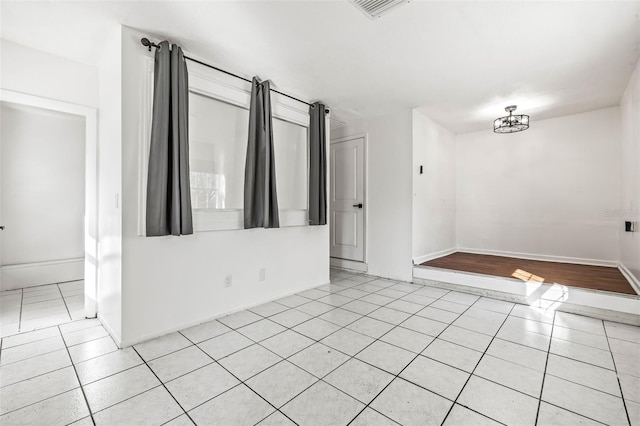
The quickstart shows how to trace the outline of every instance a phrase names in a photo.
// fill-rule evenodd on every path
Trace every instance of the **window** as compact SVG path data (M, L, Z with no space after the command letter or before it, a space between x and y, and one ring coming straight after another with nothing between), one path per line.
M251 84L242 80L188 61L190 98L190 142L190 176L194 231L243 229L244 174L248 129ZM308 225L308 135L309 117L307 105L272 92L271 101L273 117L274 149L278 202L281 227ZM141 150L140 163L139 191L141 195L138 226L140 235L144 235L145 223L145 201L150 131L153 84L153 59L149 57L146 70L147 83L142 94L143 104L143 121L149 124L141 130Z
M245 160L248 134L249 110L195 93L190 93L190 165L192 209L243 210ZM307 128L281 119L273 118L274 148L278 202L280 210L307 210Z
M308 129L302 126L282 120L273 118L274 152L276 167L276 176L279 210L306 210L308 205L308 171Z
M249 113L246 109L195 93L190 93L189 102L189 135L191 200L193 209L214 209L241 210L243 205L244 164L246 153Z

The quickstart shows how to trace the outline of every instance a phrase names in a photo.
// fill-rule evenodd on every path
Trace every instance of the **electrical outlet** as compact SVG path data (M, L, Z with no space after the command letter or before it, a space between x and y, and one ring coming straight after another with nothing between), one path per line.
M266 268L260 268L259 271L258 281L265 281L266 277Z
M231 287L232 285L232 275L228 274L230 275L226 275L224 281L224 287Z

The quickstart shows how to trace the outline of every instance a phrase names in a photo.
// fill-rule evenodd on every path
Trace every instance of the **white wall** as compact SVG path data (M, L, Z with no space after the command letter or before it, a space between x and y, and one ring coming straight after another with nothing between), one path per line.
M99 103L98 88L98 72L97 68L26 47L1 38L0 43L0 60L1 78L0 85L4 89L77 104L96 107Z
M0 168L1 222L6 227L2 234L2 246L0 252L0 291L65 281L80 280L84 278L84 265L85 157L85 117L2 101L0 147L2 162Z
M102 49L102 56L100 60L99 91L100 96L99 115L99 132L98 179L99 191L98 262L98 278L97 301L98 315L104 325L119 343L122 338L122 241L121 180L122 160L122 136L121 132L122 110L121 95L122 85L121 81L122 67L121 28L117 26L104 35L105 44Z
M84 257L84 174L85 128L83 117L3 102L1 106L1 139L2 159L1 172L2 216L3 224L8 227L2 232L3 248L0 258L0 265L33 263ZM75 279L83 279L81 275Z
M621 186L622 190L620 207L616 214L620 223L625 220L635 221L637 226L640 226L640 60L630 80L621 102L622 132L622 167ZM635 233L621 232L620 239L620 260L622 265L635 276L636 282L640 282L640 231Z
M138 178L141 95L144 72L144 58L151 54L139 44L142 34L123 27L122 52L122 283L122 344L127 345L215 317L233 311L326 283L329 279L329 247L328 226L207 232L181 237L141 237L137 235ZM233 286L228 288L222 286L226 274L233 275ZM266 280L258 283L258 270L266 267Z
M431 258L437 257L456 249L456 151L455 134L435 122L417 110L413 110L413 209L412 254L415 263L420 263ZM421 165L423 169L423 174L418 173Z
M456 186L457 206L457 240L458 248L541 255L549 257L569 258L574 261L609 261L615 264L619 258L619 242L620 220L606 213L618 207L620 196L620 157L621 153L620 108L614 107L606 109L541 121L532 120L530 130L513 134L494 134L491 130L457 135L457 182Z
M365 211L366 219L366 259L369 274L409 281L412 276L412 156L412 110L404 110L392 115L357 121L333 130L332 139L367 133L367 191Z

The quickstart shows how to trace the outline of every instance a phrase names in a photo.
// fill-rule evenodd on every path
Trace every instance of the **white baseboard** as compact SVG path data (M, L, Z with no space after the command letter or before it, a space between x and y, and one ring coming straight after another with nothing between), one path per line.
M568 263L597 266L616 267L618 266L618 261L581 258L548 255L525 253L484 249L478 249L458 247L455 251L459 252L475 254L500 256L514 258L561 263Z
M623 275L627 280L636 293L640 295L640 279L639 281L632 272L621 263L618 266L618 268Z
M339 268L351 271L366 273L368 272L368 266L366 263L337 258L330 257L330 266Z
M97 316L98 319L105 329L109 334L111 336L115 343L118 348L123 348L120 336L116 335L116 334L108 322L98 313Z
M2 286L1 291L44 285L47 284L79 280L84 279L84 258L75 258L73 259L68 259L45 262L30 263L11 265L5 265L0 268L0 282Z
M447 256L456 252L458 250L455 248L451 248L443 250L437 252L431 253L416 257L413 260L413 264L416 265L438 258L442 257Z
M135 338L128 339L116 342L119 348L123 348L163 336L175 332L210 321L238 312L280 299L289 296L331 283L327 281L320 284L316 284L279 295L276 297L256 303L237 308L227 311L221 313L217 313L203 319L182 324L178 326L170 327L161 331L145 335ZM105 327L110 334L114 336L109 330L109 329ZM99 314L97 318L101 318Z

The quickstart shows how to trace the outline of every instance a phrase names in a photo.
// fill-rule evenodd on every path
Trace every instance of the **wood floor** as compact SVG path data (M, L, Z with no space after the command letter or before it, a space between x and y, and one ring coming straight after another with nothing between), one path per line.
M473 254L457 252L453 254L422 263L421 266L434 267L504 277L521 279L525 281L537 281L551 284L555 283L570 286L636 295L635 291L617 268L530 260L497 256Z

